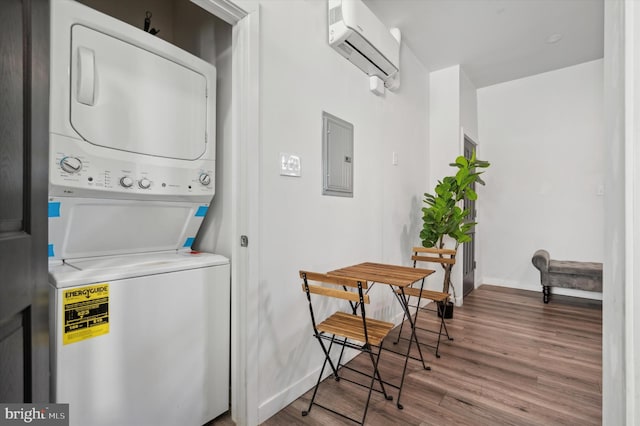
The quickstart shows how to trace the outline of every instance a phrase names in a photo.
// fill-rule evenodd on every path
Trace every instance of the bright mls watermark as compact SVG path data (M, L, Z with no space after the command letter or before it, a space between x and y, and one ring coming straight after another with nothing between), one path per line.
M0 426L11 425L19 425L30 424L38 426L69 426L69 404L55 404L51 403L47 404L38 403L34 404L28 403L18 403L10 404L0 403Z

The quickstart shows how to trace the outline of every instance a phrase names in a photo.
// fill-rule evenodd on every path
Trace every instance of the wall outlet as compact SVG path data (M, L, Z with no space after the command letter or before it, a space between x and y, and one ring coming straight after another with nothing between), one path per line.
M280 171L280 175L285 176L292 176L297 177L301 176L301 160L299 156L295 154L285 153L280 153L279 157Z

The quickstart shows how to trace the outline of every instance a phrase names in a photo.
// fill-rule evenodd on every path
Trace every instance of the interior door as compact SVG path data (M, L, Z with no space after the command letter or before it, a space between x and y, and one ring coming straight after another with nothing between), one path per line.
M0 5L0 101L3 110L0 116L0 359L0 402L47 402L49 398L48 288L47 279L47 214L48 104L49 4L47 0L1 0Z
M475 269L476 265L475 256L475 231L472 231L471 236L471 241L467 242L463 244L463 295L465 296L471 292L475 286ZM471 200L464 198L464 210L468 209L470 212L466 219L468 222L475 222L476 218L476 204L475 200ZM464 141L464 154L465 158L470 159L477 145L469 138L465 134ZM475 190L475 183L472 185L472 189Z

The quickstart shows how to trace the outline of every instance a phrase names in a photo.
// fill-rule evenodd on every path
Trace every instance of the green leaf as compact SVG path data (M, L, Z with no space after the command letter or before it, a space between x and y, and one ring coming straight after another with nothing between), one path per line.
M465 196L471 200L476 200L478 195L473 187L474 182L485 184L480 175L485 172L475 170L489 167L489 162L478 160L474 149L469 160L460 155L450 166L458 168L454 176L446 176L437 182L432 195L424 192L424 204L429 207L422 207L423 217L423 228L420 232L420 237L424 247L430 247L441 246L444 238L448 236L456 241L456 247L460 244L471 240L470 234L476 223L468 220L469 211L461 209L458 203Z
M475 224L474 222L467 222L469 223L465 223L460 227L460 231L465 234L467 234L474 228Z
M461 168L456 174L456 181L457 183L459 188L467 185L463 184L463 182L468 182L467 184L473 182L471 181L473 180L469 181L469 170L466 168Z
M456 181L455 177L450 176L446 176L442 181L442 183L448 186L449 189L450 187L456 183Z
M471 241L472 238L468 235L462 235L457 238L456 239L457 242L462 244L463 243Z
M467 159L463 156L458 156L455 161L456 164L461 166L465 168L469 167L469 163Z
M477 200L478 196L477 193L470 188L467 188L466 193L465 191L466 197L470 200Z

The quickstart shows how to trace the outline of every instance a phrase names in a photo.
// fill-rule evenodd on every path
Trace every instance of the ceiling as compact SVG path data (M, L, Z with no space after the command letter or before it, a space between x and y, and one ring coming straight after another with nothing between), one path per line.
M466 74L478 88L561 68L603 57L604 31L604 0L363 0L388 28L398 27L402 34L402 40L430 71L434 71L460 64Z

